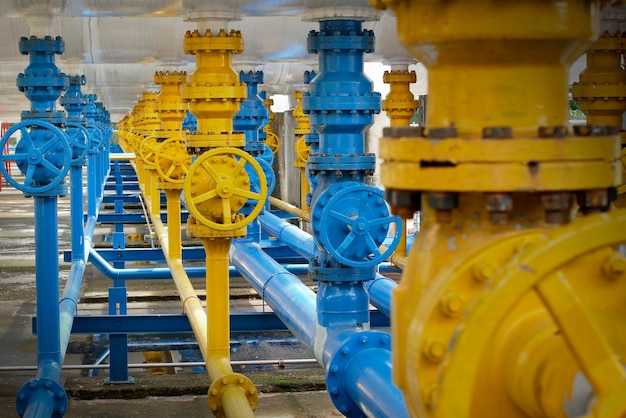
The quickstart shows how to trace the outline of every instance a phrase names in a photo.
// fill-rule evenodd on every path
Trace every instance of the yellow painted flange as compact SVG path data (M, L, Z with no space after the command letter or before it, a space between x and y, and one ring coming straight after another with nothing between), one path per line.
M217 418L225 417L222 405L222 398L226 390L230 387L235 387L244 393L253 411L256 410L258 402L258 392L252 381L245 376L237 373L232 373L214 381L209 388L207 398L209 408Z
M206 29L204 36L197 30L186 32L183 44L185 54L190 54L194 55L200 52L227 52L234 54L243 52L243 39L240 31L232 30L228 35L223 28L214 36L210 29Z
M158 144L155 154L155 163L157 171L162 179L169 183L178 184L182 184L191 164L192 156L188 154L187 149L181 140L176 138L170 138L163 142Z
M261 167L257 161L246 152L237 148L225 147L210 150L204 153L194 161L185 180L184 187L186 199L190 211L200 223L217 230L224 231L231 231L242 227L253 221L263 208L267 195L267 183ZM259 180L259 192L250 191L250 180L244 168L246 164L250 165L255 172ZM257 201L250 213L242 218L236 218L235 214L243 207L247 200Z
M626 414L626 374L620 360L626 357L626 324L622 319L626 313L626 260L609 247L626 242L626 211L615 211L610 213L589 215L566 226L548 231L531 231L503 234L478 247L470 254L461 255L426 279L405 274L400 286L394 291L392 323L393 334L394 378L403 391L412 416L425 417L485 417L498 410L498 415L512 418L533 416L544 417L565 416L563 409L573 388L573 376L580 369L594 389L595 397L591 404L594 417L617 417ZM418 261L412 254L405 272L415 272ZM537 360L537 355L545 355L543 362ZM427 250L414 247L413 253Z
M620 145L618 136L610 137L567 137L555 139L541 138L489 139L473 139L453 138L432 140L419 137L383 138L380 142L379 156L384 159L381 172L382 183L395 189L432 191L439 190L464 192L475 191L548 191L579 190L616 186L620 184Z

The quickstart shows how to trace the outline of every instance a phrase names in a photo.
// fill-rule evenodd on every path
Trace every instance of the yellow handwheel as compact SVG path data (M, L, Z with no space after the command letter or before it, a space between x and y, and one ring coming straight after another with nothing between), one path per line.
M154 165L155 163L155 156L156 150L158 143L157 144L154 134L145 136L141 140L139 147L139 154L143 161L147 164Z
M308 158L308 156L310 152L310 146L306 144L304 136L300 136L300 137L296 142L296 144L295 151L299 161L302 162L306 162Z
M271 132L267 132L267 136L265 142L270 148L271 149L273 154L276 154L278 150L280 147L280 140L278 136L275 133Z
M157 171L163 180L176 184L180 184L184 182L185 176L189 173L189 169L191 165L192 156L187 153L187 149L181 139L173 137L168 139L157 146L155 154L155 163Z
M187 204L190 211L199 222L211 228L222 231L230 231L238 229L250 223L262 211L267 195L267 183L261 167L257 161L246 152L240 149L231 147L223 147L210 150L203 154L194 161L185 180L184 187ZM249 164L251 168L257 174L259 181L259 193L250 190L250 179L244 167ZM257 201L248 215L242 216L235 216L248 200Z
M583 415L600 418L626 416L626 377L623 361L626 351L626 260L610 247L626 241L626 211L616 211L610 213L589 215L566 226L549 231L529 231L507 235L442 270L431 280L439 286L426 286L415 309L404 319L409 327L406 339L395 355L405 359L406 373L400 379L413 414L426 417L482 417L497 411L499 416L516 417L542 417L565 416L564 408L577 408L573 416ZM582 378L593 398L580 397L586 402L577 405L569 398Z

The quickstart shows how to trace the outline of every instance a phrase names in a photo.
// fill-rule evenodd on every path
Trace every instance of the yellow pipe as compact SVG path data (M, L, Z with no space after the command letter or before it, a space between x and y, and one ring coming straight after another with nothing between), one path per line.
M270 196L268 198L271 204L275 207L293 215L297 216L306 222L309 222L309 213L304 211L289 203L274 197Z
M166 189L165 191L167 202L167 206L168 238L169 256L174 259L182 259L181 228L181 220L180 201L181 189Z
M151 206L154 215L160 215L161 203L160 195L160 191L158 187L158 174L155 166L153 165L149 168L148 175L151 179L151 186L150 197L152 201Z
M198 30L186 32L183 44L185 53L196 55L196 70L190 75L188 83L183 84L181 93L184 100L189 102L189 108L198 120L198 131L186 135L186 148L198 156L186 176L184 188L192 213L187 222L187 234L202 240L206 255L207 326L206 332L207 340L206 359L208 373L213 381L208 394L208 406L216 416L251 417L256 406L257 393L251 381L244 376L233 373L230 363L229 268L228 254L232 237L245 236L246 230L243 216L234 215L244 205L245 199L237 194L250 187L248 176L241 170L246 162L258 165L254 169L261 173L260 166L245 153L237 148L245 146L245 135L233 131L233 116L239 109L239 103L246 98L245 84L239 82L238 76L231 67L232 54L243 52L243 40L239 31L226 32L222 28L215 35L208 28L203 35ZM222 156L216 150L220 147L226 147ZM250 215L262 207L259 203ZM232 153L238 154L242 159L237 160Z
M238 386L230 385L224 391L222 395L222 400L225 416L230 417L239 418L254 417L254 413L251 411L249 403L242 388Z
M228 254L232 237L208 238L202 237L202 241L206 254L206 282L208 333L208 356L209 376L214 380L233 372L230 362L229 286L229 259Z
M206 363L208 358L207 353L207 316L201 303L185 270L181 259L172 257L170 252L168 228L164 226L159 216L151 216L153 225L168 266L169 267L181 301L184 312L188 318L203 357ZM146 205L150 206L152 202L146 201ZM151 206L148 213L152 214Z

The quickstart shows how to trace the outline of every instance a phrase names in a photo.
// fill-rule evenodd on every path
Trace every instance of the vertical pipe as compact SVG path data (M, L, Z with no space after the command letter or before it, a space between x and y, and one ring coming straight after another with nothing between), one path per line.
M229 303L230 299L229 292L229 263L228 254L231 242L231 237L226 238L202 239L206 254L206 279L207 315L208 361L207 368L210 377L214 380L226 374L233 373L230 364L230 328Z
M70 196L70 220L72 249L72 261L84 260L85 256L84 230L83 223L83 201L82 168L82 164L78 165L72 165L70 172L70 185L71 189Z
M182 259L181 228L180 197L181 193L181 189L166 189L165 192L167 200L167 212L168 234L169 256L174 259Z
M45 362L60 363L59 315L58 306L59 297L58 266L58 234L57 201L56 196L34 196L35 230L35 248L36 264L35 268L37 292L36 296L37 304L36 308L37 314L38 336L37 340L38 350L38 364Z

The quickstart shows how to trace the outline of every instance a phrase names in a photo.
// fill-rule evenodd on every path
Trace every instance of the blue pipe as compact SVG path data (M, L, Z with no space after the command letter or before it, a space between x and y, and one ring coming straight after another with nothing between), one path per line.
M317 248L311 235L294 225L265 210L259 215L258 220L264 230L281 242L293 249L297 253L308 260L314 257L317 252Z
M80 169L71 171L72 178L71 185L71 197L79 195L79 199L71 199L71 214L72 236L78 235L83 239L79 250L73 239L72 258L72 263L62 298L54 308L50 307L50 312L43 313L37 310L38 332L38 341L46 341L50 338L46 333L52 333L55 328L45 318L53 318L54 321L58 320L58 334L54 338L58 343L58 361L44 361L39 363L37 376L23 387L18 395L18 405L22 399L28 401L22 417L38 417L63 416L67 406L67 398L64 390L58 383L61 373L61 368L66 354L74 318L77 311L77 303L86 266L86 252L90 249L96 224L97 212L88 218L84 228L82 222L83 215L82 200L82 174ZM50 264L45 264L48 271L58 271L58 260L55 255L54 260L57 264L56 269ZM50 263L51 261L43 259L36 252L36 263ZM59 300L58 282L55 278L56 295L54 299ZM56 244L56 228L54 228L55 239L48 238L48 242ZM36 225L40 216L36 210L35 217ZM45 223L53 222L53 219L45 219ZM79 228L80 234L75 234L75 228ZM54 215L56 219L56 201L54 207ZM81 205L74 204L77 200ZM38 300L37 307L41 306ZM45 292L51 291L46 288Z
M317 252L317 248L311 235L292 224L266 211L258 217L261 227L270 234L308 260L314 258ZM376 273L375 277L371 280L365 281L364 285L370 296L370 303L376 307L389 318L391 314L391 292L398 285L395 281L380 274ZM384 268L390 265L387 263L379 268Z
M89 251L89 261L106 277L112 280L138 280L161 279L167 279L172 278L170 268L150 268L128 269L118 269L111 266L95 249L91 248ZM304 264L289 264L284 266L287 271L297 275L305 275L308 271L308 265ZM184 269L189 278L202 278L206 276L206 272L205 267L188 267ZM229 271L230 277L240 277L240 273L233 266L229 266Z
M408 417L401 391L391 381L391 369L390 338L389 334L375 331L363 331L357 326L344 328L327 336L329 328L317 325L318 321L316 313L318 304L315 294L296 277L289 273L279 264L265 253L257 243L241 240L234 240L230 252L231 263L235 266L298 339L315 353L317 360L327 370L327 386L334 403L344 415L353 416L388 417ZM355 404L360 411L354 409Z
M257 243L250 241L236 240L232 242L230 253L231 262L241 274L256 290L297 338L310 349L314 351L316 323L316 298L315 293L302 283L298 277L292 274L265 253Z
M57 196L35 196L34 212L35 218L35 233L36 281L37 317L39 333L37 340L38 346L38 364L45 362L52 362L59 363L61 359L59 348L60 344L58 332L59 327L58 304L59 297L58 266L58 246L57 227L58 223L57 208Z

